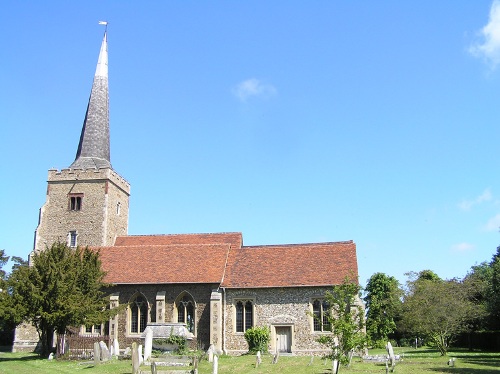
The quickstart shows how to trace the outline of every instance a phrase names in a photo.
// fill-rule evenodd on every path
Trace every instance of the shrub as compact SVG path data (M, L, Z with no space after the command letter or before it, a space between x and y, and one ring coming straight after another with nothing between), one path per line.
M270 340L270 332L269 328L265 326L255 327L246 330L244 336L249 346L249 352L253 353L260 351L263 353L267 352L268 348L268 344Z

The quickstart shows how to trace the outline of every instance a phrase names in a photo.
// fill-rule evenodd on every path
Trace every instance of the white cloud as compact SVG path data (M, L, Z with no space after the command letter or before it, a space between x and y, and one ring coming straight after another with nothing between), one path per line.
M484 40L475 44L470 47L469 51L473 56L483 58L494 70L500 62L500 0L494 0L492 3L489 16L489 20L486 26L481 29L480 33Z
M483 193L472 200L465 200L461 201L458 205L461 210L468 211L472 209L472 207L481 203L492 200L492 195L491 190L488 188L483 191Z
M497 214L497 215L491 218L490 219L484 227L485 231L498 231L500 227L500 214Z
M462 242L464 243L459 243L452 246L451 249L453 252L462 253L472 251L475 249L475 246L469 243Z
M273 96L278 92L275 87L271 85L261 81L255 78L251 78L241 82L233 89L233 93L242 101L246 101L248 99L252 97L265 97L265 98Z

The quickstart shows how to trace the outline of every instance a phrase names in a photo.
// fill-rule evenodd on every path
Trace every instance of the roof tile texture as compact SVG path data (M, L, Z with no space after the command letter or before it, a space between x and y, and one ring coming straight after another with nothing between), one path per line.
M342 283L346 276L356 281L358 274L355 242L351 241L342 242L241 247L242 239L241 233L223 233L221 234L191 234L135 236L117 237L114 247L105 247L100 249L103 268L107 273L105 281L116 284L173 283L215 283L227 288L295 287L306 286L328 286Z

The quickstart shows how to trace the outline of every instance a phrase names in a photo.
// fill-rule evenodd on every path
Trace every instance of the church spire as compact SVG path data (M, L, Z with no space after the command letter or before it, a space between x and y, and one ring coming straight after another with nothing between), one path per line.
M69 167L73 169L106 168L111 168L110 157L109 113L108 76L107 31L105 31L103 38L90 96L84 121L75 160Z

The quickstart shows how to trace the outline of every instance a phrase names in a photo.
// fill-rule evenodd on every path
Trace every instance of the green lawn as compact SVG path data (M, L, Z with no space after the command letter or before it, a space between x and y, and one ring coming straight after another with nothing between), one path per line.
M500 353L470 352L463 350L450 352L449 357L440 357L436 351L424 349L401 349L395 348L396 354L404 355L403 360L397 364L395 372L399 374L434 373L481 374L500 373ZM48 361L33 354L13 353L6 353L0 352L0 373L32 374L57 373L72 373L79 372L87 374L124 374L131 373L131 361L112 361L96 366L89 362L67 361ZM289 374L331 374L331 361L326 362L315 356L312 365L310 357L295 357L281 356L277 364L271 364L272 359L271 355L264 355L261 366L255 369L255 356L244 356L238 357L220 356L219 361L219 373L258 374L272 373ZM355 358L350 368L341 368L342 373L385 373L385 364L381 363L363 362L359 358ZM206 361L201 361L199 368L199 374L212 374L211 365ZM456 368L448 367L447 362L450 357L456 357ZM384 354L383 350L370 351L370 354ZM145 366L142 371L148 371Z

